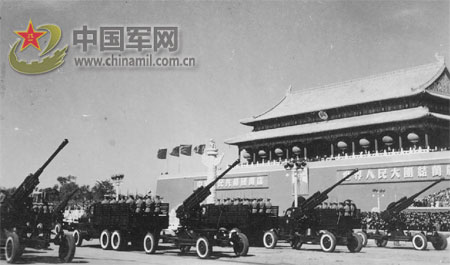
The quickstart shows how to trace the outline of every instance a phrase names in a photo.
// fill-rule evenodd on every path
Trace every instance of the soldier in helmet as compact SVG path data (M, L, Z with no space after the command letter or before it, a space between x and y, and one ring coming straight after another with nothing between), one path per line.
M239 197L235 199L234 200L233 205L239 205L240 203L240 198Z
M138 195L137 197L136 204L136 208L135 213L137 213L138 214L143 212L143 205L144 203L141 197L141 196Z
M252 213L255 214L258 212L258 204L259 206L258 201L255 197L252 201L251 205L252 207Z
M272 210L272 205L271 200L272 199L268 198L267 197L265 205L266 207L266 214L271 214Z
M265 203L263 199L264 198L259 198L258 201L259 213L261 214L265 212Z

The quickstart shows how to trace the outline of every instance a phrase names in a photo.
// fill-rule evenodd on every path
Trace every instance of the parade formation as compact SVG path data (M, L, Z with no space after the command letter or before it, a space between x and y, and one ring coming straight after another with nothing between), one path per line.
M47 166L69 141L65 140L42 167L26 178L22 184L11 197L5 198L1 203L2 224L1 239L2 257L9 263L16 263L26 248L48 249L51 242L59 246L59 257L62 262L70 262L74 258L76 246L81 247L83 240L99 239L102 250L126 250L130 248L142 249L148 254L154 254L158 249L159 242L170 242L183 253L188 253L193 246L199 258L204 259L209 258L213 252L213 246L232 247L236 256L246 256L249 252L249 246L263 246L270 249L276 248L278 240L284 240L290 244L293 249L300 249L303 244L319 244L323 252L333 252L337 245L345 245L350 252L360 252L370 239L375 240L378 247L385 247L388 241L410 241L416 250L425 250L429 241L437 251L447 249L447 236L427 227L418 231L412 231L407 228L401 214L421 194L444 180L440 178L413 195L391 203L380 215L385 224L382 228L376 227L375 232L371 232L363 225L361 213L354 203L349 199L341 203L325 203L330 192L359 171L356 169L322 192L318 191L306 199L300 195L285 212L283 216L279 216L278 206L273 206L269 201L236 199L233 203L228 199L223 202L205 203L207 197L211 195L211 188L241 161L237 160L211 182L195 190L175 211L179 222L178 228L169 234L169 204L161 202L160 196L133 199L132 196L94 203L76 222L67 223L63 219L63 210L70 199L78 190L71 192L55 207L46 202L45 196L33 201L32 192L39 183L39 177Z

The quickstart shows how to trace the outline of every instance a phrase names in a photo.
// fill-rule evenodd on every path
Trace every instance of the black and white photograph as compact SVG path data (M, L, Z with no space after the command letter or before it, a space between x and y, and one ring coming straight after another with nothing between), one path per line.
M219 0L215 1L161 0L0 0L0 264L48 264L65 263L110 265L171 264L319 265L323 264L370 265L395 265L450 264L450 31L450 0L309 0L295 1Z

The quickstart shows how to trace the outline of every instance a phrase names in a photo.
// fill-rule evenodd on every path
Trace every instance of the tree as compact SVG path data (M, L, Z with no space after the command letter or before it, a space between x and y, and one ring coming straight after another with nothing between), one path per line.
M97 181L97 183L92 187L92 191L93 199L99 201L103 199L105 195L115 194L114 193L114 187L110 180L105 180L103 181Z

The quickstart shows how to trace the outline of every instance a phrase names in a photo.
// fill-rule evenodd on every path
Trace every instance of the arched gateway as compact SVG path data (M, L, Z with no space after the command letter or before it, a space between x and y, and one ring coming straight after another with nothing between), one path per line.
M281 101L262 114L241 120L241 124L254 127L251 132L228 139L225 143L239 147L238 157L244 158L240 165L217 184L217 198L270 198L274 205L280 205L280 210L287 208L292 202L292 174L299 176L299 193L307 196L335 181L354 168L359 168L360 172L330 194L330 202L341 201L350 198L363 210L371 210L380 200L382 209L390 202L412 193L437 178L444 177L450 181L450 74L444 62L440 61L435 63L320 87L296 91L289 90ZM206 179L206 175L179 178L163 176L158 180L158 192L175 205ZM291 158L308 160L308 167L303 173L284 170L283 163ZM375 191L384 190L382 197ZM435 187L430 193L443 187Z

